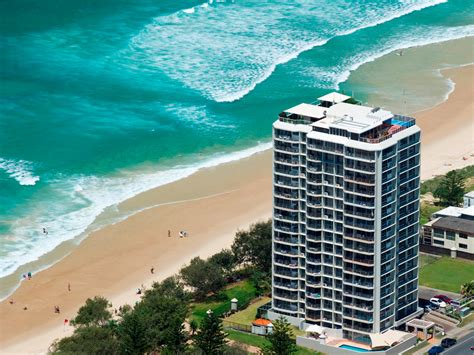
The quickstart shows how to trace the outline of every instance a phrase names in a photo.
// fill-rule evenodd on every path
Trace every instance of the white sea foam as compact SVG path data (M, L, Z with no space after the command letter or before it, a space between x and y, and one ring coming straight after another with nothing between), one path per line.
M293 4L289 4L285 1L262 1L250 4L238 3L221 6L217 3L210 5L212 1L193 8L192 16L181 16L182 11L171 15L158 17L131 40L129 55L134 57L136 63L150 70L159 70L206 97L217 102L230 102L242 98L270 76L277 66L298 57L301 53L317 46L322 46L331 38L350 34L364 28L375 26L419 10L446 2L448 0L407 0L397 3L390 2L368 1L361 5L346 6L346 2L342 0L335 0L323 2L317 6L307 1L297 1Z
M386 39L385 42L373 47L369 50L350 56L338 66L325 68L306 68L306 74L316 78L319 87L339 90L339 84L344 82L349 78L350 74L364 64L372 62L392 52L412 47L422 46L439 43L462 38L474 36L474 25L454 27L447 28L443 27L424 27L420 26L412 31L408 32Z
M271 148L271 143L261 143L256 146L236 152L216 154L208 158L196 158L197 163L178 166L168 169L155 172L148 168L146 172L124 171L115 176L100 178L93 176L74 176L68 179L59 179L50 183L58 194L62 194L61 201L71 201L69 206L46 201L42 205L37 207L38 213L33 213L22 219L18 219L12 226L12 234L16 237L9 247L9 253L0 260L0 278L12 273L21 265L34 261L64 241L73 239L85 232L90 232L91 226L98 215L105 211L107 207L115 205L140 193L187 177L199 170L242 159ZM43 235L42 230L44 226L48 231L48 236ZM116 221L106 221L111 224ZM63 211L64 207L70 210Z
M36 184L36 182L40 180L40 177L34 174L33 169L33 163L25 160L16 160L0 158L0 170L2 170L21 185L31 186Z

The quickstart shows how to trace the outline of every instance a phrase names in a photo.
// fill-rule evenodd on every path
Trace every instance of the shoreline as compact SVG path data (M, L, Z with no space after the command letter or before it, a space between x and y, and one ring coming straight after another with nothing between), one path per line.
M0 346L7 352L44 352L54 338L67 335L71 327L63 328L62 321L65 317L70 319L88 296L101 295L108 297L115 306L136 301L135 289L142 284L149 285L153 280L160 280L174 273L194 256L206 257L231 244L235 231L259 220L271 217L271 151L266 150L243 159L200 170L188 177L142 193L118 205L119 210L132 211L141 206L151 206L117 223L106 226L92 233L74 250L54 265L34 275L32 280L23 282L11 297L18 303L12 306L5 300L0 303L0 316L3 320L0 335ZM455 88L446 101L429 109L416 113L417 124L422 128L422 180L441 174L459 166L474 164L474 141L471 134L470 145L462 144L473 130L473 101L472 82L474 75L474 64L457 68L440 70L456 83ZM179 239L175 232L184 229L190 233L190 238ZM55 304L60 304L62 312L60 318L51 310ZM152 278L148 270L152 264L157 271ZM174 231L172 239L166 236L168 228ZM66 285L71 282L72 291L68 293ZM28 311L21 310L20 305L28 305ZM445 120L450 114L452 119ZM429 163L423 162L428 157Z
M41 255L35 260L19 265L17 269L10 274L0 278L3 288L0 292L0 302L8 298L21 284L21 275L25 274L30 271L37 273L47 269L59 262L76 248L85 239L92 233L109 225L119 223L125 219L148 208L155 207L160 204L138 206L133 210L123 211L119 211L120 206L126 201L135 197L135 195L115 204L110 205L104 208L102 212L96 216L93 222L85 228L85 231L69 239L64 240L55 246L50 250ZM181 177L177 177L177 179L184 179L201 170L227 163L227 162L240 160L266 150L265 146L272 144L259 142L256 145L235 151L210 156L196 166L189 165L184 167L186 169L196 169L191 173L187 173ZM454 45L463 45L473 37L464 37L462 38L438 42L431 44L418 46L417 45L404 48L405 51L409 51L434 47ZM434 100L431 106L416 110L408 115L415 116L421 112L428 110L445 102L453 91L452 86L445 94L441 101ZM433 69L443 78L443 71L473 65L474 62L466 64L450 64L449 66L441 65L441 68ZM376 58L374 62L389 60L394 57L397 50ZM142 194L170 183L171 182L162 182L162 185L157 186L138 193L138 195ZM368 103L379 107L381 101L376 100ZM361 67L372 66L373 60L363 64ZM394 112L402 112L401 108L391 109ZM359 70L351 71L349 79ZM171 183L177 181L172 179ZM448 79L447 82L453 82Z

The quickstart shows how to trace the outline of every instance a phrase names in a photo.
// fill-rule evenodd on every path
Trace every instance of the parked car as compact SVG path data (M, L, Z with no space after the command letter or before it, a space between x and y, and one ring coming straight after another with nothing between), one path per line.
M452 300L452 299L445 295L437 295L433 297L436 298L440 299L440 300L445 302L447 304L451 304Z
M446 338L441 341L441 346L444 348L448 348L456 344L457 340L453 338Z
M439 307L444 308L446 307L446 303L438 298L434 297L430 299L430 303L433 305L435 305Z
M433 347L429 349L428 354L431 355L436 355L442 353L444 350L444 348L440 346L433 346Z
M452 300L451 302L451 306L454 308L459 308L461 307L461 303L460 300Z

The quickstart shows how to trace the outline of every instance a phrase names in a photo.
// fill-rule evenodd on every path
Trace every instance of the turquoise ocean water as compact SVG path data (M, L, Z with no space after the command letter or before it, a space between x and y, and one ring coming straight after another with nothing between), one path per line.
M366 101L375 94L373 83L364 84L363 77L378 78L378 84L395 79L382 71L363 71L365 64L397 49L474 36L474 0L396 0L198 1L42 0L1 0L0 137L0 277L11 275L22 265L35 260L61 243L81 235L105 209L148 189L188 176L200 168L240 158L269 147L271 124L278 112L302 101L309 102L332 89L355 90L358 98ZM437 62L428 54L417 62L430 64L430 73L441 66L460 65L473 61L456 55ZM419 108L437 101L450 90L449 83L432 97L427 92ZM351 82L350 73L360 67L361 74ZM400 97L402 88L395 85L392 93ZM42 232L43 226L50 232L46 237Z

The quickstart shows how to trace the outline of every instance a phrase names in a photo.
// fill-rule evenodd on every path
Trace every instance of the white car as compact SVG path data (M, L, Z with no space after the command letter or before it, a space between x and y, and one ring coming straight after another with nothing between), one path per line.
M441 308L445 308L446 307L446 303L443 301L435 297L434 297L430 299L430 303L437 306Z

